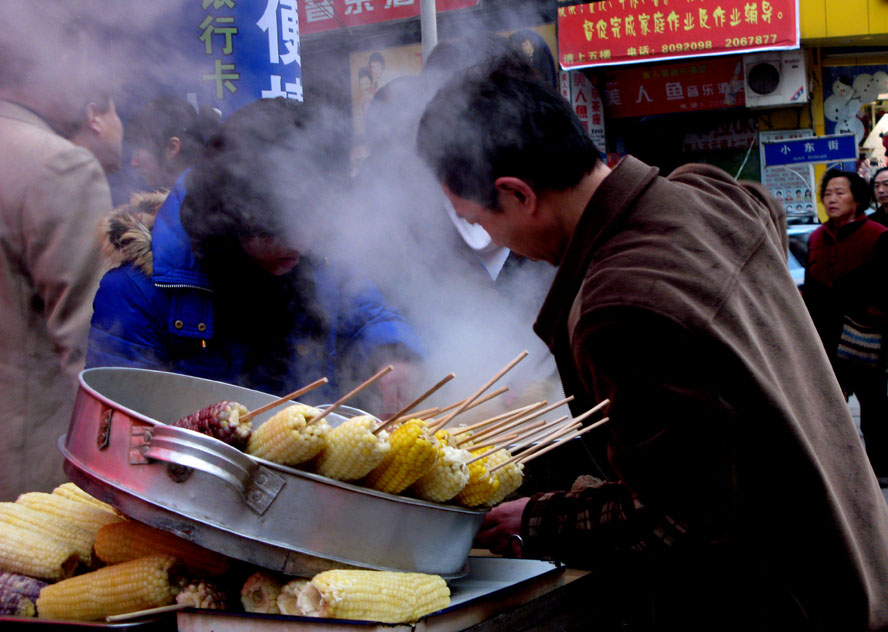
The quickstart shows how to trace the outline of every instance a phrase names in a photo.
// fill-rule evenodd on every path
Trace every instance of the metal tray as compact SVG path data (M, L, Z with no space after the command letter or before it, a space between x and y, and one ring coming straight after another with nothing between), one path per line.
M472 541L483 519L484 512L383 493L251 457L219 440L165 424L221 399L235 400L252 409L276 399L270 395L218 382L172 373L126 368L96 368L83 371L68 433L58 440L68 474L75 483L137 520L174 533L207 548L247 562L292 575L310 575L329 568L354 567L431 573L450 578L463 576ZM274 414L274 410L257 417L257 424Z

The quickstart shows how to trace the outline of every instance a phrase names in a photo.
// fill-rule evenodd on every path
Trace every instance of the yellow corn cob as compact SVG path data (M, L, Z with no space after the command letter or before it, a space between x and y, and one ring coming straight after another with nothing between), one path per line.
M453 436L447 429L442 429L435 432L434 436L438 440L439 444L443 446L458 447L456 444L456 440Z
M0 523L0 571L14 573L51 581L57 581L71 576L79 563L79 556L71 544L47 536L43 533L5 523Z
M166 555L153 555L111 566L48 585L43 588L37 601L38 618L73 620L96 620L107 616L137 611L169 604L174 601L170 572L178 562L177 557Z
M364 484L373 489L392 494L398 494L415 482L433 467L438 457L438 442L430 433L424 421L416 419L411 419L399 426L390 436L390 449L377 467L373 469L365 479Z
M281 614L276 601L282 590L282 584L276 577L265 571L257 571L248 578L241 589L241 602L246 612L273 614Z
M321 413L319 409L300 404L296 404L283 409L254 430L246 446L246 452L254 456L278 463L290 466L298 465L316 456L326 444L326 436L330 429L325 418L316 423L307 423L314 417Z
M92 496L80 488L72 482L68 482L54 488L52 493L58 495L74 500L86 503L104 510L110 512L116 516L121 514L112 506Z
M472 457L467 451L446 445L440 447L438 459L433 468L415 483L409 490L417 497L435 502L445 502L456 496L467 485L469 478L469 467L464 463Z
M352 418L331 430L327 435L327 443L310 467L319 474L338 480L349 481L361 479L380 463L390 449L388 433L384 430L376 434L372 432L376 425L376 420L368 414Z
M67 520L74 523L90 532L94 536L102 526L113 523L122 521L122 518L103 510L85 503L65 498L59 495L39 492L29 492L20 495L16 502L32 508Z
M472 449L474 443L471 438L475 433L475 431L469 431L460 433L460 427L457 427L452 430L450 437L450 443L453 447L457 447L468 450ZM462 442L462 445L458 445Z
M25 505L11 502L2 502L0 506L0 522L9 524L32 531L36 534L42 534L47 537L69 543L79 556L79 560L87 565L91 565L94 537L90 532L67 520L34 509Z
M486 464L489 457L481 459L469 464L469 481L462 491L456 496L456 500L459 504L469 507L484 505L497 490L499 486L499 481L495 475L491 475ZM488 447L473 452L474 457L489 451L492 448Z
M168 532L136 521L131 520L107 525L98 530L95 540L95 554L101 561L111 565L129 561L153 554L167 554L182 559L191 574L198 576L208 575L217 576L225 574L230 566L228 558Z
M493 473L497 478L499 482L499 487L486 502L490 506L497 505L521 486L523 482L523 465L517 462L513 462L498 469ZM500 449L492 455L485 459L487 467L491 469L497 465L506 461L512 457L511 453L506 449Z
M309 584L309 580L304 578L297 578L290 581L282 587L281 591L277 598L277 605L281 614L296 616L304 616L305 614L298 605L298 594Z
M317 574L298 596L299 607L308 616L375 621L386 623L408 623L416 621L426 615L448 606L450 602L450 591L443 579L436 575L387 571L351 570L332 570Z

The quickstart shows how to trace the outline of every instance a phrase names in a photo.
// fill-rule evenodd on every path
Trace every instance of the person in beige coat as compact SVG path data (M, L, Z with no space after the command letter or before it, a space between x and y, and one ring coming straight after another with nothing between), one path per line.
M0 450L0 501L14 500L20 492L49 490L66 479L57 442L70 421L78 373L82 368L93 297L104 269L98 242L98 224L111 210L110 192L101 164L88 149L76 146L55 132L48 120L56 120L49 106L52 101L31 88L30 93L8 79L0 84L0 238L0 340L4 349L0 357L0 400L4 413L0 428L4 438Z

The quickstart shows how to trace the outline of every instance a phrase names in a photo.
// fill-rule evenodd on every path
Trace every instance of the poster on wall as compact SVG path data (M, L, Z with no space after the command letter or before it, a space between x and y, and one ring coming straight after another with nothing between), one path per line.
M587 77L582 71L559 71L559 90L563 97L570 102L572 107L588 133L602 154L606 152L607 147L606 142L603 101L594 79Z
M873 125L865 106L877 100L880 94L888 93L888 68L884 65L859 65L857 66L825 66L822 73L825 128L825 135L852 133L856 136L858 146L864 148L870 156L875 153L877 160L884 157L884 148L880 148L872 137ZM845 170L855 170L855 162L842 163Z
M359 138L363 137L366 131L365 112L378 90L395 78L407 75L418 75L422 68L422 51L421 44L412 44L398 47L374 49L351 53L349 59L354 134ZM557 75L553 52L557 41L554 24L548 24L497 33L511 39L518 49L528 56L540 79L557 89Z
M558 0L558 40L559 61L563 69L657 61L668 59L799 48L800 38L797 0L721 0L717 3L708 3L697 0L600 0L593 2L578 2L574 0Z
M759 132L759 139L761 174L761 181L784 206L788 223L814 223L818 221L815 194L816 187L813 164L787 166L765 167L764 150L764 143L782 140L790 140L813 137L815 133L810 129Z

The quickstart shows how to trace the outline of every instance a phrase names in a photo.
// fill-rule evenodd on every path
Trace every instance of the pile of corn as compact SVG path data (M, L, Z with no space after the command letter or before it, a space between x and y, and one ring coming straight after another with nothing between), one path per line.
M182 419L176 424L200 431L242 448L250 455L287 466L301 468L333 479L353 483L391 494L406 494L433 502L452 502L468 507L493 506L518 488L524 475L520 465L510 464L492 474L487 470L508 458L486 459L467 465L472 456L471 433L440 430L432 436L426 421L411 418L388 431L376 431L378 421L370 415L354 417L331 430L325 419L314 421L321 413L319 409L301 404L293 404L280 411L255 428L240 419L247 409L236 402L223 401L205 408Z
M230 609L238 600L230 582L237 577L237 566L224 557L168 532L122 517L115 510L68 483L49 494L23 493L15 503L0 503L0 615L70 621L92 621L177 603L197 608ZM449 588L440 576L382 571L344 570L325 571L312 578L287 578L259 569L240 585L240 604L245 612L355 619L392 623L410 623L449 605ZM405 425L401 437L428 435L423 424ZM380 480L408 481L410 477L386 475L389 468L401 469L392 461L381 470ZM431 443L436 458L439 445Z

